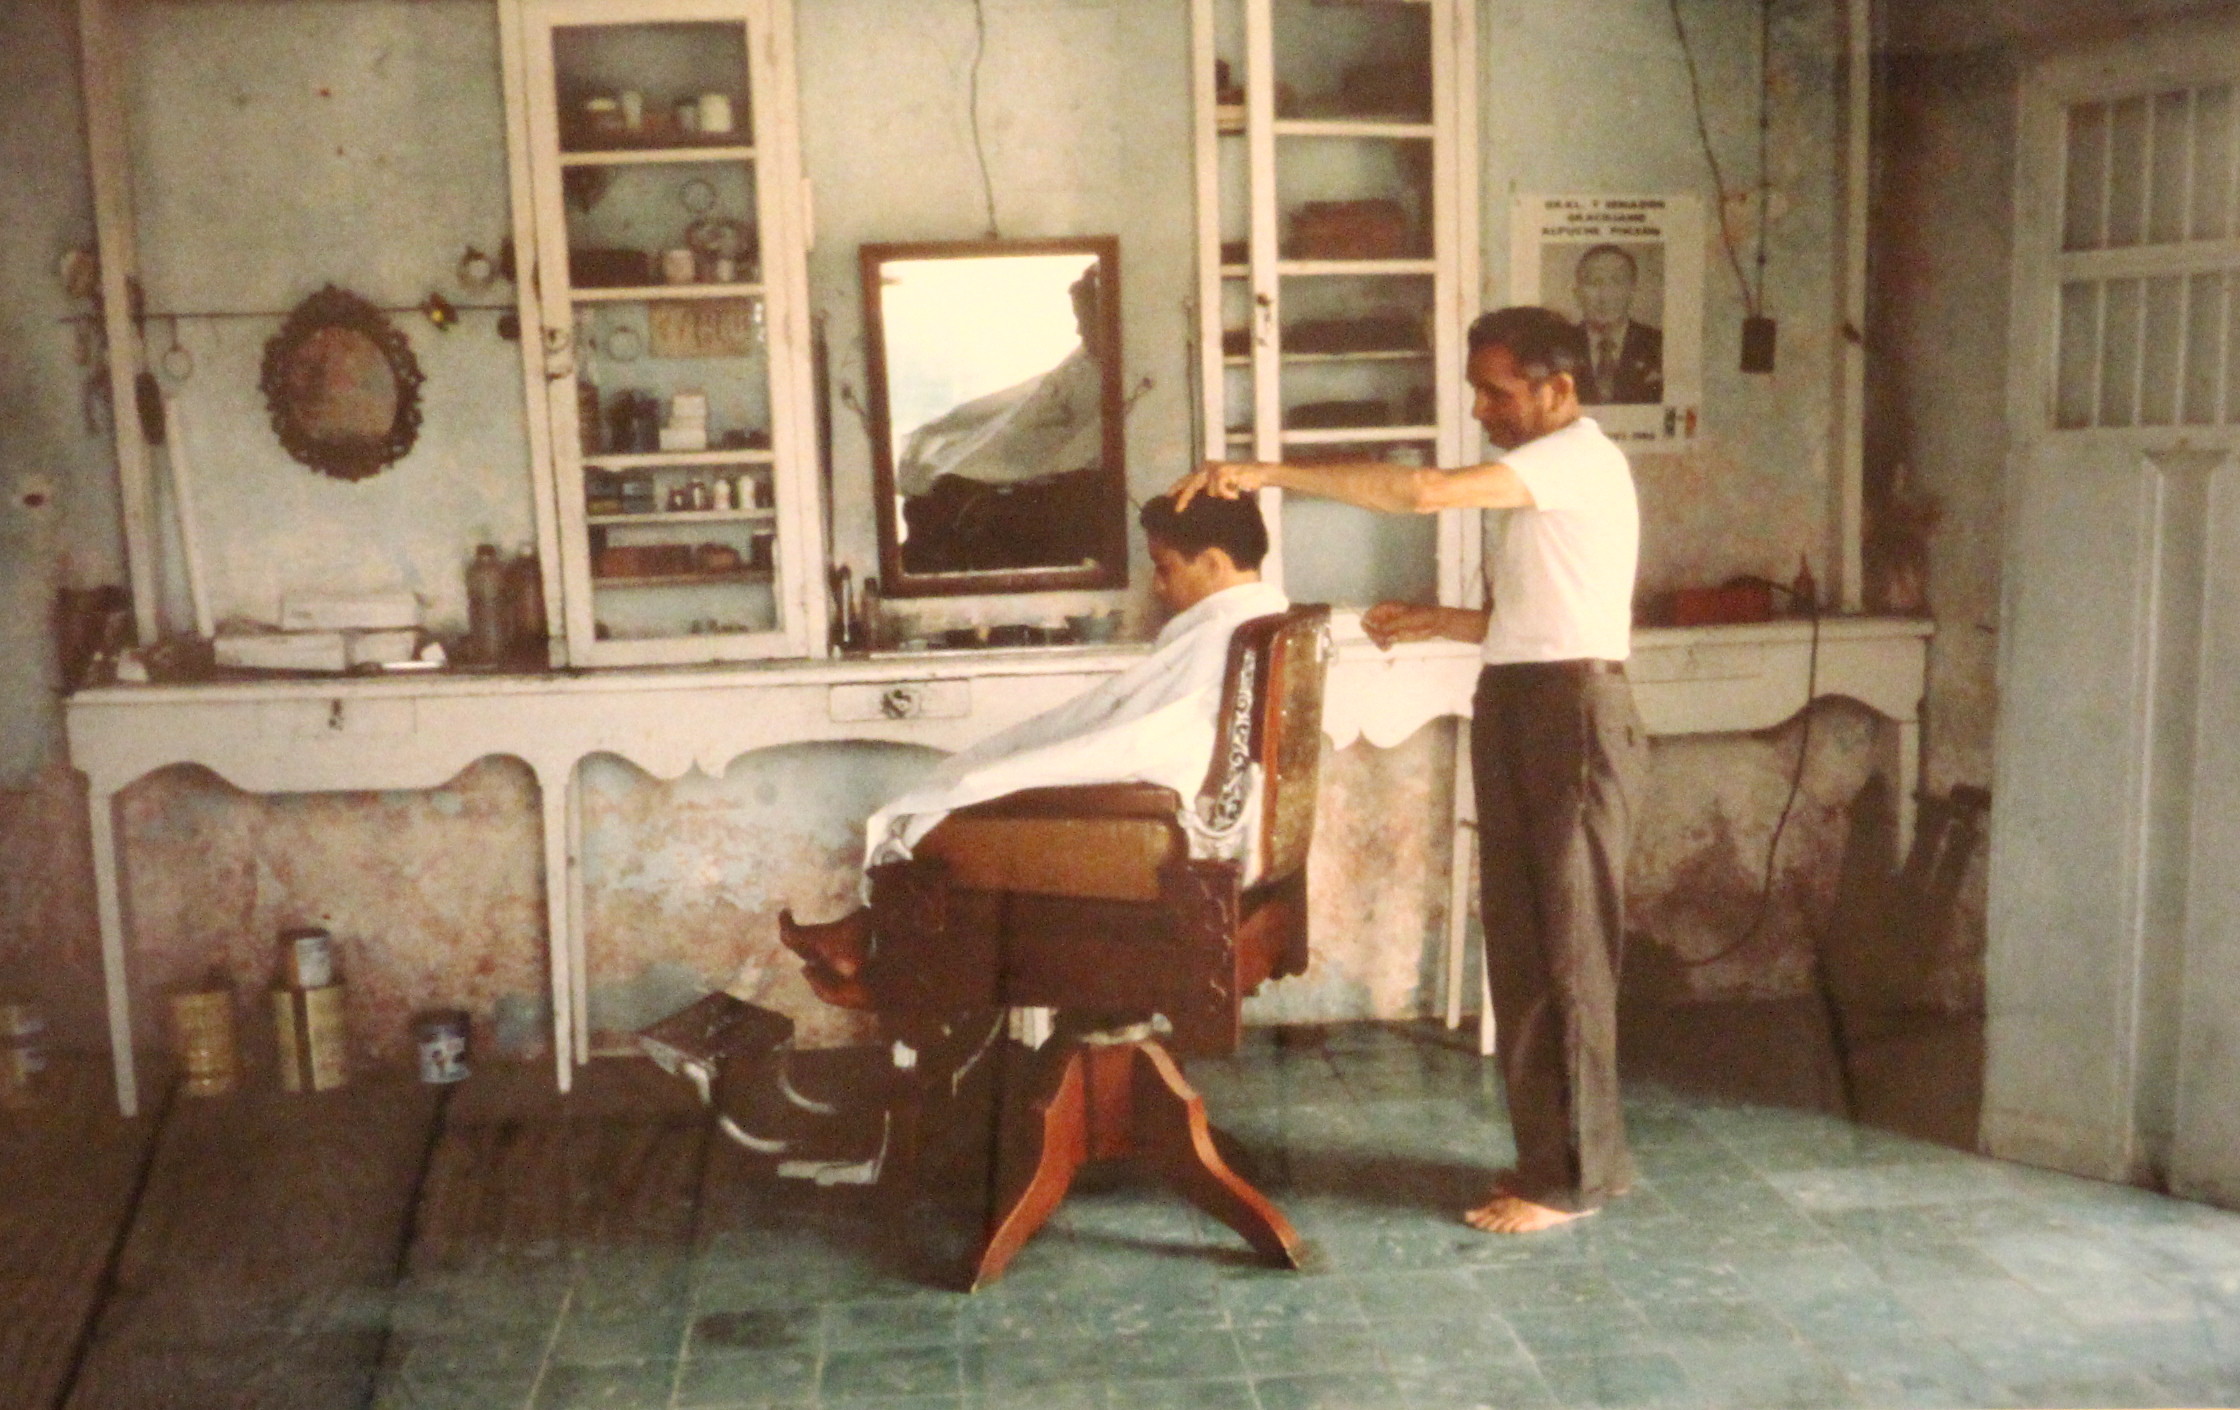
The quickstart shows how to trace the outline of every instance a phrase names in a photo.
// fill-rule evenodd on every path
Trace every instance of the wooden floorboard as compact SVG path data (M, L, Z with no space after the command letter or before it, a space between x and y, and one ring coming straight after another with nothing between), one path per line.
M131 1208L159 1120L153 1114L126 1121L117 1114L109 1066L101 1060L62 1058L45 1074L38 1104L25 1110L0 1109L0 1410L50 1410L68 1386Z
M175 1097L159 1135L139 1204L68 1404L69 1410L267 1410L354 1410L365 1402L388 1334L389 1305L442 1097L401 1072L362 1076L344 1089L307 1097L257 1090L220 1098Z
M710 1122L685 1085L641 1059L602 1059L582 1070L570 1095L554 1092L548 1068L483 1068L457 1090L433 1145L390 1338L371 1404L382 1409L433 1404L521 1405L540 1393L567 1401L572 1383L617 1360L661 1362L679 1354Z

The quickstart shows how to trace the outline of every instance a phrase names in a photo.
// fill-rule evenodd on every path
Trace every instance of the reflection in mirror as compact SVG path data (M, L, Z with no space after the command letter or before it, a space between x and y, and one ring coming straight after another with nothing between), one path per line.
M883 588L891 596L1117 587L1126 583L1126 506L1120 399L1117 240L1093 239L864 246L861 252Z

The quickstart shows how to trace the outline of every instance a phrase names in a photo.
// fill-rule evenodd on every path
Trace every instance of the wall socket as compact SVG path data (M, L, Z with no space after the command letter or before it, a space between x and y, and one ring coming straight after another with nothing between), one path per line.
M1745 317L1742 328L1740 370L1745 373L1770 373L1775 369L1777 325L1773 318L1761 315Z

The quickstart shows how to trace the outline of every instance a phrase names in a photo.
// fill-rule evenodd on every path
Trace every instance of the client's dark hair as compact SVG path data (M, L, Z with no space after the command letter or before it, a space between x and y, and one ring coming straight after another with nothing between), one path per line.
M1468 350L1471 357L1491 346L1505 347L1515 359L1522 374L1535 383L1560 372L1576 376L1589 360L1585 336L1581 329L1551 309L1534 306L1512 306L1480 315L1468 329Z
M1138 516L1147 538L1193 558L1211 546L1221 548L1239 570L1257 571L1268 551L1269 539L1254 493L1227 500L1201 491L1182 512L1176 512L1174 498L1164 493L1146 500Z

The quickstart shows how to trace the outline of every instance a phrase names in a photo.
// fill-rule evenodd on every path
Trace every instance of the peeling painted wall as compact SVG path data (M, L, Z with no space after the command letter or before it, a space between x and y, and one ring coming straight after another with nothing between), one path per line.
M2010 47L1890 55L1883 63L1879 92L1867 431L1870 523L1888 518L1893 496L1938 504L1942 516L1928 540L1927 606L1937 622L1923 719L1925 791L1940 795L1961 784L1990 786L1995 718L2003 479L2008 452L2006 409L2018 59ZM1960 935L1936 983L1952 992L1981 993L1987 872L1979 860L1960 899Z

